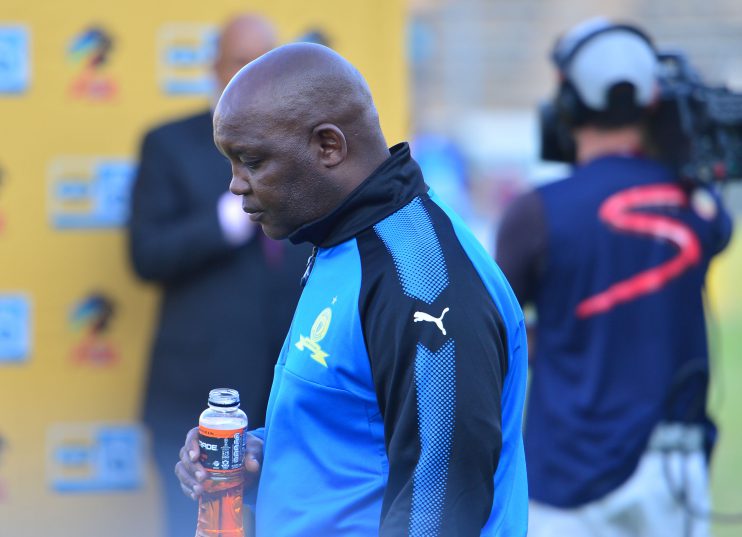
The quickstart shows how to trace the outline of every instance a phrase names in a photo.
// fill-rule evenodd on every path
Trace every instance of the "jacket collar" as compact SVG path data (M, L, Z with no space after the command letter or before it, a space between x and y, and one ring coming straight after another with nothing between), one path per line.
M411 157L408 143L400 143L390 149L390 156L336 208L326 216L304 225L289 236L290 241L295 244L306 242L322 247L331 247L351 239L364 230L374 225L407 204L413 199L427 191L420 168Z

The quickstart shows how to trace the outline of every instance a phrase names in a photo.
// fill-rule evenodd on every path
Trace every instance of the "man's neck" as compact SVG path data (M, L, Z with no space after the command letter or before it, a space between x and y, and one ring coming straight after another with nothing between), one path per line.
M583 164L600 157L611 155L634 155L642 151L644 139L642 129L635 126L606 130L593 127L583 127L575 131L574 135L577 147L577 162Z
M369 177L369 176L391 156L389 150L385 144L376 144L374 149L369 148L363 159L358 159L350 170L346 174L343 179L344 196L347 196Z

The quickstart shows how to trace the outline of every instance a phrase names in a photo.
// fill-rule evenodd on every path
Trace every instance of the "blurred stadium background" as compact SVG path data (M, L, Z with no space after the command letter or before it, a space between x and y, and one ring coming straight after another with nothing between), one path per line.
M37 2L6 0L0 4L0 229L0 476L0 535L85 535L158 537L161 520L157 484L149 469L147 435L136 425L156 298L153 290L136 282L128 265L122 229L140 136L151 125L204 107L210 90L208 69L215 29L229 14L253 10L273 18L285 43L321 32L331 45L360 68L373 88L389 144L410 138L432 186L462 213L491 252L499 215L516 193L561 172L559 167L538 163L536 105L554 90L554 74L546 57L557 34L586 17L601 15L637 22L648 30L661 48L683 50L709 83L725 83L742 92L742 4L737 0L605 0L599 4L586 0L380 0L364 2L324 1L321 10L298 0L247 1L227 0L106 3L92 0ZM713 268L709 296L714 369L711 408L722 430L711 473L715 507L721 511L742 511L742 390L737 389L742 379L742 238L738 232L734 242ZM742 189L732 184L724 195L740 224ZM714 526L716 536L742 535L742 527Z

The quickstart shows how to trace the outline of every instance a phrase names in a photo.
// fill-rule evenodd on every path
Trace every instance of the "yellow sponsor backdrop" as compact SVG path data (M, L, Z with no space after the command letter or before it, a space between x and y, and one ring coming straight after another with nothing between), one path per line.
M155 481L147 469L143 485L132 490L60 492L53 489L49 480L60 472L54 449L61 437L70 449L63 462L73 480L89 471L91 452L85 450L95 424L131 423L138 415L156 301L155 291L136 282L128 265L125 236L120 227L56 228L51 214L56 202L49 182L65 175L84 179L99 158L117 161L135 158L143 130L159 122L205 107L205 99L165 94L160 87L158 36L168 23L220 24L229 15L246 10L261 12L276 21L282 41L291 41L315 27L324 30L334 48L354 62L367 78L375 96L389 144L402 140L408 127L406 66L404 50L404 7L400 0L353 1L325 0L319 4L285 0L255 1L219 0L204 2L178 0L110 2L87 0L4 0L0 6L0 26L25 25L30 41L30 85L18 94L0 94L0 264L0 296L21 293L31 303L31 351L25 359L0 363L0 536L156 536L161 522ZM114 42L105 65L96 71L94 81L103 92L115 86L116 94L107 100L73 97L71 87L83 73L67 51L74 38L94 26L105 28ZM103 293L115 306L106 331L90 337L91 320L77 325L70 319L73 307L94 293ZM84 200L71 201L67 210L90 210ZM74 351L87 342L87 354L75 361Z
M731 242L716 262L711 265L709 279L709 294L715 314L722 320L735 315L742 315L742 285L740 285L740 279L742 275L742 231L742 219L736 218L735 227Z

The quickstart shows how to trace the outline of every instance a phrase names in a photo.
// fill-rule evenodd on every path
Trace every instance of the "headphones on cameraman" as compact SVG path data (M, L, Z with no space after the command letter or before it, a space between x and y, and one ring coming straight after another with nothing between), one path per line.
M560 81L554 101L555 109L561 120L571 127L580 126L590 121L611 126L626 119L640 118L646 106L637 104L634 98L633 109L629 108L616 117L611 117L607 111L593 109L589 107L581 97L574 81L570 79L569 69L578 53L589 43L599 36L614 32L626 33L639 37L656 55L656 49L650 37L637 27L627 24L616 24L602 20L598 20L585 29L584 35L578 35L568 34L558 39L551 53L551 58L559 72Z

